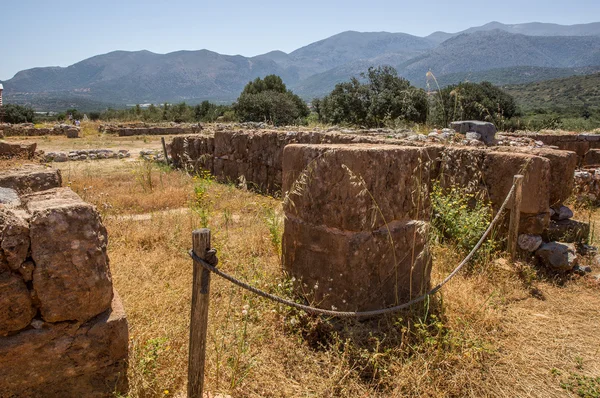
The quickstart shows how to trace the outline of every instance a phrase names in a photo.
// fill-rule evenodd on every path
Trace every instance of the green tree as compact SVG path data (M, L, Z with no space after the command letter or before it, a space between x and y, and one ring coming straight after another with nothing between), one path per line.
M426 93L421 89L415 88L405 79L397 75L397 71L391 66L381 66L376 68L370 67L367 72L361 74L362 82L356 77L347 82L337 84L332 92L321 100L316 102L315 110L323 122L338 124L343 123L367 126L382 126L391 121L417 122L421 123L426 121L428 106Z
M13 104L7 104L3 106L4 114L4 121L8 123L33 123L35 114L33 109L29 107Z
M234 108L238 116L241 121L265 122L277 125L296 124L302 121L310 113L305 102L291 91L287 89L281 78L275 75L269 75L262 79L258 78L252 81L247 84L234 105Z
M442 89L432 97L431 114L430 123L437 125L447 126L450 122L458 120L468 120L472 119L492 122L499 126L503 126L507 119L517 115L518 109L515 101L513 97L497 87L488 82L480 83L461 83L457 85L448 86Z

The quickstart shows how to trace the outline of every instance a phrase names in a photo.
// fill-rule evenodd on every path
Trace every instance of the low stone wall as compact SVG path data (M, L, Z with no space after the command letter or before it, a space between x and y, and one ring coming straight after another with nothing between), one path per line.
M13 158L32 159L35 155L35 151L37 147L37 143L27 144L12 143L0 141L0 159Z
M600 149L600 134L554 134L530 133L516 136L507 135L508 138L514 137L515 138L524 137L529 138L542 143L547 146L552 146L561 150L572 151L578 155L578 164L587 165L584 161L589 150Z
M63 135L72 138L78 138L80 133L80 128L72 125L62 124L56 125L52 128L36 128L31 122L26 124L0 124L0 136L10 137L11 136L49 136L47 135L58 136Z
M60 184L60 175L32 167L13 172L12 177L0 176L0 299L0 395L8 397L110 397L116 392L125 392L127 387L128 326L121 304L113 289L107 253L107 233L95 208L82 200L68 188L46 188Z
M102 125L99 129L100 131L121 136L152 135L172 135L193 134L197 134L202 130L202 126L199 124L187 124L163 126L148 125L141 123L143 124L119 125Z

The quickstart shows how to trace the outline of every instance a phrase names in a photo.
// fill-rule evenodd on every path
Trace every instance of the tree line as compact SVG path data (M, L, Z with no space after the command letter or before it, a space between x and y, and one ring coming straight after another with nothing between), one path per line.
M460 83L431 92L415 87L406 79L399 76L394 68L387 66L374 67L347 82L337 84L331 93L308 104L286 87L280 76L271 75L253 80L246 85L235 103L228 105L220 105L205 101L194 106L185 103L142 106L138 105L125 109L108 109L101 112L91 112L86 115L90 120L105 120L159 122L213 122L218 121L263 122L277 126L318 122L326 124L347 125L366 127L381 127L414 124L427 124L444 128L453 120L472 119L489 121L501 126L519 113L514 98L490 83ZM36 120L32 108L9 104L5 106L5 121L12 123L31 122ZM66 120L70 114L75 119L83 119L83 114L74 108L54 116L55 120Z

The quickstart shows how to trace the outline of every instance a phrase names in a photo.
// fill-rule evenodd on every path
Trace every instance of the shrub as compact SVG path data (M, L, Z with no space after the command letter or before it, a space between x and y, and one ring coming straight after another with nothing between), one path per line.
M33 123L35 114L33 109L29 107L13 104L7 104L3 106L4 114L4 121L8 123L14 123L12 124L21 123Z
M356 78L352 78L351 81L337 84L332 92L321 100L313 100L313 105L322 122L337 124L341 123L368 126L382 126L392 121L398 121L422 123L426 121L428 106L428 102L425 92L412 86L409 81L397 75L397 71L388 65L375 68L370 66L367 73L362 73L361 76L365 83Z
M478 195L471 193L467 190L456 185L444 189L437 181L433 186L431 197L433 214L432 219L432 224L438 237L442 240L446 240L456 245L460 250L468 252L475 246L489 225L492 219L492 212L491 203ZM496 249L494 240L488 239L482 252L489 252Z
M279 76L274 75L270 75L262 79L258 78L247 84L234 106L234 108L240 120L246 122L267 122L276 125L296 124L303 123L305 118L309 113L306 103L299 97L288 90Z
M457 85L450 85L438 91L432 98L433 99L431 108L430 123L436 125L448 126L451 121L462 120L481 120L491 122L502 128L506 120L517 115L517 107L514 98L497 87L488 82L480 83L461 83Z

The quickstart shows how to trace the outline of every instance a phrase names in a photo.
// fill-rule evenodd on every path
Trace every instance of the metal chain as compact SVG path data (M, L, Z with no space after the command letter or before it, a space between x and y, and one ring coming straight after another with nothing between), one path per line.
M308 313L347 318L354 317L358 318L363 317L371 317L400 311L425 300L431 295L436 293L460 271L463 267L473 256L481 246L498 221L513 195L515 190L516 185L514 182L511 188L498 212L480 239L471 251L455 269L442 281L428 292L403 304L379 310L351 312L328 310L300 304L266 292L250 285L220 270L205 260L198 257L192 250L188 251L193 260L198 262L206 269L243 288L260 296L285 305L291 307L304 311ZM216 265L216 258L214 249L209 250L210 260Z

